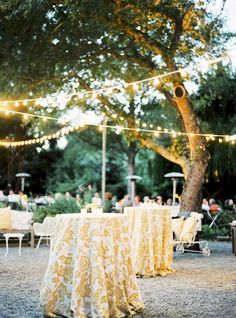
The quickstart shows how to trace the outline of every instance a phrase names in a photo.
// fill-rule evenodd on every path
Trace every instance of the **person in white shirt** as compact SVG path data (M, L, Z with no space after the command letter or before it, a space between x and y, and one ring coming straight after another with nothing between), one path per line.
M203 198L202 203L202 209L203 211L207 211L208 213L210 206L208 200L205 198Z
M98 207L102 207L102 200L99 193L97 191L94 195L94 197L92 199L92 204L96 205Z

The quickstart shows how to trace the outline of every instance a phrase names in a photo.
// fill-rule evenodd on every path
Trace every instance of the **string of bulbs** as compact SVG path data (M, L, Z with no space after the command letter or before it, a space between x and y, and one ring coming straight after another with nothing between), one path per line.
M64 127L55 133L27 140L21 140L17 141L13 140L0 140L0 146L7 147L16 147L37 144L41 144L48 140L54 140L64 136L68 135L73 132L79 130L85 126L97 127L100 131L106 128L114 129L119 134L122 130L152 133L155 137L159 137L159 135L164 134L169 135L173 138L180 136L188 136L192 137L197 136L202 136L206 138L206 141L214 141L218 138L219 143L227 142L234 145L236 141L236 135L230 136L231 135L208 134L190 134L182 132L176 132L172 130L171 131L165 128L157 127L157 129L141 128L126 127L114 125L94 124L83 123L73 127ZM143 123L142 126L147 127L147 123ZM152 127L154 125L149 125Z
M156 138L160 134L169 134L174 138L178 136L185 135L192 137L197 136L204 136L207 141L218 139L221 144L223 141L235 143L235 136L214 134L198 134L178 132L168 130L167 128L157 127L157 129L153 129L153 125L148 126L152 129L147 129L148 124L143 123L141 128L137 127L137 128L118 126L106 125L83 124L87 126L97 126L101 130L105 127L114 129L118 132L122 130L134 130L149 133L153 133ZM152 82L156 87L162 78L179 73L184 77L193 68L189 67L185 67L174 71L151 77L136 81L109 87L105 86L97 89L77 93L77 97L80 98L91 95L95 98L99 94L110 93L114 90L127 88L132 86L134 90L138 90L138 85L147 82ZM39 98L35 98L15 100L4 100L0 101L0 106L4 106L4 108L0 108L0 112L5 112L6 115L13 114L17 114L22 116L26 119L30 117L40 118L44 121L50 120L59 121L59 119L48 116L16 111L14 110L9 110L3 109L9 105L13 105L16 107L22 105L26 106L32 103L42 106L49 102L53 97L41 97ZM50 140L59 138L81 128L84 125L79 125L75 127L65 127L53 134L27 140L16 141L12 140L0 140L0 146L9 147L14 147L42 143L46 140ZM215 59L209 60L203 62L204 67L220 62L231 57L228 54ZM67 95L67 98L70 98L76 94ZM115 118L115 114L111 117Z

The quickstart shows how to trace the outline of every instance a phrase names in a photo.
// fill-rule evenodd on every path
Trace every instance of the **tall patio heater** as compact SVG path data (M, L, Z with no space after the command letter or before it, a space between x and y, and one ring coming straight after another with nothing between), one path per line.
M183 178L184 176L184 174L183 173L175 172L170 172L172 173L168 173L164 175L164 177L169 178L171 178L173 183L173 198L172 202L173 206L175 205L176 193L177 184L178 178Z
M25 178L31 177L32 176L28 173L18 173L14 176L21 178L21 189L22 193L24 191L25 183Z

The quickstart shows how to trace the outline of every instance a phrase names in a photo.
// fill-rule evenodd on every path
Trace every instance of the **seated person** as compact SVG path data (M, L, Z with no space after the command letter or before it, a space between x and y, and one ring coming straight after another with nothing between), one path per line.
M94 197L92 199L92 203L97 207L102 207L102 200L99 193L97 191L94 195Z
M171 206L173 205L173 201L172 198L168 198L166 202L166 205Z
M203 198L202 203L202 210L208 212L210 207L208 200L205 198Z
M214 199L210 199L209 201L210 205L209 210L212 215L215 215L221 210L219 205L217 203L216 205L216 200Z
M141 199L139 195L136 195L134 198L133 207L137 207L140 206L141 202Z
M112 212L113 205L112 200L112 193L108 192L106 192L105 195L105 199L103 203L103 212L108 213Z
M157 205L163 205L163 203L162 196L157 196L156 200L155 201Z

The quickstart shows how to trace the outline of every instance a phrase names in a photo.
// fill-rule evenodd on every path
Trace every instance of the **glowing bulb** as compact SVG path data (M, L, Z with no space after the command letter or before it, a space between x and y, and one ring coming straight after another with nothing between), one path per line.
M184 69L183 68L180 72L181 76L184 78L186 78L188 74L186 70Z
M138 85L135 83L133 83L133 88L134 90L138 90Z
M27 105L27 101L25 99L23 102L24 107L25 106Z
M77 96L80 100L81 99L83 98L83 94L82 93L78 93Z
M16 108L17 107L19 106L19 102L16 101L15 104Z
M155 78L153 81L154 86L158 86L160 83L160 82L159 78Z
M92 93L92 98L95 99L96 99L97 95L97 93L95 92Z
M26 113L24 116L24 119L28 119L28 115Z
M7 106L7 102L5 102L7 101L3 102L3 106Z
M112 88L108 88L106 91L107 94L111 94L113 91L113 89Z
M219 143L222 143L223 141L220 137L219 139Z
M203 61L200 66L200 70L204 73L208 71L209 66L209 62L207 61Z

